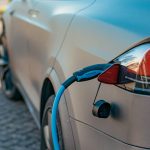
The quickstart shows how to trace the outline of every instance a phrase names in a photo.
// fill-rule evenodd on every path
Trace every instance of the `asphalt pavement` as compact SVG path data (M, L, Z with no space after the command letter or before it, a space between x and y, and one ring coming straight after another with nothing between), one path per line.
M1 91L0 92L0 150L40 150L40 132L31 115L29 112L27 107L23 101L13 101L8 99L3 95Z

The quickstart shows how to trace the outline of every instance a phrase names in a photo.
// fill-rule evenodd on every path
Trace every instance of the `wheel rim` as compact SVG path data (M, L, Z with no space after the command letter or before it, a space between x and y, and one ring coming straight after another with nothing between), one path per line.
M48 132L49 134L49 129L48 125L44 127L44 135L46 146L48 150L52 150L50 148L49 138L49 136Z
M47 125L44 126L44 137L46 145L48 150L53 150L51 144L52 146L51 132L50 128L51 129L50 121L51 123L51 113L50 108L47 113Z
M41 133L42 137L41 142L42 140L41 145L42 150L54 150L53 145L52 139L51 126L52 109L54 98L55 96L53 95L49 97L46 103L45 108L43 115L42 124L42 131ZM58 140L60 145L60 149L63 150L64 150L64 146L63 137L61 123L59 115L59 113L58 111L57 118L57 130Z

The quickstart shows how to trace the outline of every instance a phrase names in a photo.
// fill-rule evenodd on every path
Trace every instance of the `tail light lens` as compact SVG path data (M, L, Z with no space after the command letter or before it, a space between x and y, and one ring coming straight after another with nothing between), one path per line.
M110 84L117 84L119 81L118 82L119 76L120 65L119 64L115 64L113 65L102 73L103 74L99 75L98 80L100 82Z
M145 94L150 94L150 43L146 43L133 48L116 58L110 63L115 63L120 64L120 67L118 77L118 81L117 86L136 93Z

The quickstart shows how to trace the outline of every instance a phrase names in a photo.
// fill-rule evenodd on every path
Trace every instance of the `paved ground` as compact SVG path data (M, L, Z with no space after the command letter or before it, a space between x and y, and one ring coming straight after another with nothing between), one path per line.
M32 117L23 101L14 102L9 100L0 92L0 150L39 150L40 148L40 135L39 130L34 122Z

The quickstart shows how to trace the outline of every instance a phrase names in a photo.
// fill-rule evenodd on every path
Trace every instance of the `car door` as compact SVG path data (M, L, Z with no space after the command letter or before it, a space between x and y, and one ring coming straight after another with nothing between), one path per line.
M73 0L68 1L64 0L59 0L55 1L51 0L43 0L45 1L36 0L37 2L32 9L29 10L30 14L30 16L32 19L32 23L28 29L30 33L30 36L28 40L28 44L30 53L30 81L32 85L32 95L36 101L37 105L39 105L40 99L39 101L42 86L47 70L52 67L55 61L55 58L57 54L61 48L62 45L68 29L73 18L76 13L81 9L91 4L92 0L75 1Z
M27 94L30 93L30 84L29 80L30 76L29 71L29 59L28 38L30 37L30 33L28 29L31 23L33 22L31 22L29 14L30 14L29 10L34 6L35 2L34 0L17 0L16 2L15 0L9 9L9 14L11 21L10 32L9 41L10 45L9 46L10 48L9 53L11 64L12 71L17 80L20 82L24 89Z

